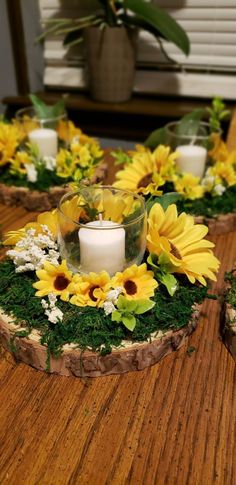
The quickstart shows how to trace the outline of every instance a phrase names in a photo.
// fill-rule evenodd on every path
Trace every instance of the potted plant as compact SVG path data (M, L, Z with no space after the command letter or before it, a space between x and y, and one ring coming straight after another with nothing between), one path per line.
M97 0L98 8L89 16L70 19L50 19L46 21L44 33L39 37L40 41L49 34L58 35L64 35L64 45L71 46L85 40L86 54L88 64L89 84L91 95L95 100L113 102L127 101L131 95L133 84L135 69L136 37L138 29L143 29L154 35L164 51L162 41L166 40L172 42L188 56L190 45L187 35L180 25L164 10L157 6L144 0Z

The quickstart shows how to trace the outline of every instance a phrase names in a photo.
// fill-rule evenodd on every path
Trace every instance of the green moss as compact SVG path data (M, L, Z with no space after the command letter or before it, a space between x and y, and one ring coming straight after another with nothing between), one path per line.
M1 169L0 172L0 183L4 183L6 185L11 186L22 187L26 187L30 190L48 191L51 187L56 186L61 186L67 183L73 179L66 179L59 177L52 171L50 171L42 167L38 172L38 180L34 183L30 183L27 179L26 175L22 174L21 176L12 174L7 170Z
M220 214L224 214L229 213L236 212L236 185L231 186L220 196L212 196L211 194L207 194L202 198L193 200L181 198L176 203L178 209L178 213L185 212L196 216L201 215L206 217L213 218ZM163 187L163 192L165 193L174 191L174 185L168 181Z
M178 212L186 212L195 215L200 215L211 218L215 217L219 214L224 214L229 213L236 212L236 184L235 186L230 187L224 192L222 196L212 196L209 194L205 194L204 198L193 200L194 201L188 200L180 199L177 203Z
M21 323L26 330L22 336L26 335L34 329L38 329L41 335L41 343L47 346L49 355L58 356L62 350L62 346L67 343L77 344L78 348L84 350L89 348L104 355L111 351L112 346L119 346L124 339L130 339L134 342L147 340L153 331L172 329L176 330L187 324L191 318L192 306L195 302L200 303L207 295L207 289L196 285L192 285L183 278L179 278L179 289L172 298L167 293L164 287L159 287L155 294L156 305L152 310L145 314L136 317L137 323L133 333L128 331L124 325L112 322L110 316L106 316L103 310L90 307L80 307L58 300L58 306L64 314L63 322L59 322L55 325L50 323L46 317L39 298L34 296L35 291L31 284L36 280L33 273L16 274L12 261L7 260L0 263L0 278L1 282L0 293L0 306L7 314L12 315L17 323Z

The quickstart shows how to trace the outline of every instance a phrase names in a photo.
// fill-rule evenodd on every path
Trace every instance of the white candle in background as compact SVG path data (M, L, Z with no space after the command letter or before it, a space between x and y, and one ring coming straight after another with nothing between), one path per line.
M98 273L103 270L107 271L111 275L112 275L119 271L123 271L125 260L125 230L116 223L111 221L101 220L99 221L94 221L86 224L87 227L81 228L78 233L80 244L80 255L81 271L85 273L93 272Z
M187 172L199 177L202 178L204 174L207 157L207 151L205 147L194 145L181 145L176 148L176 152L179 154L176 160L176 164L182 172Z
M30 132L28 135L30 143L34 143L38 146L39 152L42 157L46 156L50 156L54 157L57 155L58 147L58 140L57 133L55 130L47 128L39 128Z

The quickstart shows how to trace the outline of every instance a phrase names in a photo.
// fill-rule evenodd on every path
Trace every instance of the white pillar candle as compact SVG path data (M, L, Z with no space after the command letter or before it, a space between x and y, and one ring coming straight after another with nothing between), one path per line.
M44 157L45 156L50 156L55 157L57 153L58 149L58 140L57 133L55 130L47 128L39 128L30 132L28 135L30 143L35 143L38 147L40 156Z
M112 275L119 271L123 271L125 260L125 230L116 223L109 221L101 220L103 221L94 221L86 224L87 227L81 228L78 233L80 244L80 255L81 271L85 273L93 272L98 273L103 270L107 271L111 275Z
M207 156L207 151L205 147L194 145L181 145L176 148L176 152L178 152L178 157L176 160L176 164L182 172L186 172L191 173L196 176L203 177L205 171L205 167Z

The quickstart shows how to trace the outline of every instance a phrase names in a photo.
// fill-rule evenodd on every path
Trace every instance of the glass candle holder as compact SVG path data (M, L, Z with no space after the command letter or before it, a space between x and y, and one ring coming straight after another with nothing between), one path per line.
M37 146L40 156L45 157L43 156L55 157L58 151L59 144L62 146L66 146L68 138L68 125L67 114L66 112L56 117L46 117L42 118L38 116L33 106L27 108L23 108L17 111L15 116L16 122L23 134L24 142L29 142Z
M165 126L166 136L166 142L172 149L177 151L179 155L176 160L176 164L181 171L191 173L196 176L203 177L205 171L208 155L207 151L210 137L210 128L208 122L200 122L197 132L195 123L190 120L186 129L186 133L180 132L178 129L180 122L170 122Z
M112 275L134 264L140 264L143 258L146 247L146 232L147 228L145 203L143 198L130 192L108 186L81 186L77 192L72 192L63 196L58 206L58 241L60 253L63 259L66 259L69 268L74 272L88 273L93 272L97 273L104 270Z

